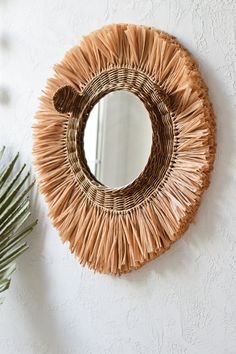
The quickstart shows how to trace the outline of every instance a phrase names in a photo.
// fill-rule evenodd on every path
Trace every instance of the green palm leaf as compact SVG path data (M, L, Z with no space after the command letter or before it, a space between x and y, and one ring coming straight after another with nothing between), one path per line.
M8 289L11 281L11 275L16 268L15 259L25 251L28 247L28 246L24 239L33 229L37 222L37 220L26 226L25 225L30 215L30 205L28 195L28 193L34 185L34 182L28 186L24 186L30 175L29 171L22 179L21 176L25 168L25 165L12 177L14 167L19 156L18 153L11 161L0 169L0 293ZM4 153L5 146L0 151L0 161Z

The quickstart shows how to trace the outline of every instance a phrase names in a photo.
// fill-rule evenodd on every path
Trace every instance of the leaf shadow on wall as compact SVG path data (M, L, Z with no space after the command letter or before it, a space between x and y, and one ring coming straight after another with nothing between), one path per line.
M29 249L20 259L17 266L18 270L17 275L20 286L20 290L23 295L23 302L21 296L17 305L23 307L24 316L23 325L27 328L31 347L37 352L47 352L66 353L68 348L64 347L66 342L63 338L63 334L56 317L57 310L51 294L54 286L54 280L50 274L49 270L53 262L50 258L50 254L47 254L47 238L50 238L49 225L50 220L47 217L42 198L38 193L36 186L31 197L32 219L39 219L37 226L28 238Z

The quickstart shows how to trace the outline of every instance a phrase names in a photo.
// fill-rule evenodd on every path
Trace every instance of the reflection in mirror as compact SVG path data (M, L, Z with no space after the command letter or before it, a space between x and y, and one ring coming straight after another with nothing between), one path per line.
M88 165L94 176L104 185L114 188L122 187L130 183L139 176L146 166L151 151L152 139L152 129L149 114L141 100L133 94L127 91L115 91L102 98L93 108L88 119L85 130L84 139L84 150Z

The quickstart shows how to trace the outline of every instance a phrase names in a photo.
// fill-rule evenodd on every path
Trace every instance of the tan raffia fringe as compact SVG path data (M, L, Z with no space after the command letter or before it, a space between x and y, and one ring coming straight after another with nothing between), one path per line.
M82 265L86 265L99 272L118 275L138 268L167 250L183 233L191 221L198 207L202 193L208 186L215 153L215 128L213 114L206 87L201 77L197 66L188 52L171 36L155 29L142 26L120 24L107 26L85 37L80 44L69 51L61 63L55 66L55 76L48 81L45 93L41 98L41 106L36 116L37 122L34 127L34 144L33 151L40 189L44 195L49 206L49 214L63 241L68 241L72 252L78 257ZM83 135L86 121L92 108L98 100L109 92L123 89L128 90L136 95L142 100L149 112L153 130L153 140L151 153L145 169L134 182L119 189L111 189L98 182L88 169L83 146Z

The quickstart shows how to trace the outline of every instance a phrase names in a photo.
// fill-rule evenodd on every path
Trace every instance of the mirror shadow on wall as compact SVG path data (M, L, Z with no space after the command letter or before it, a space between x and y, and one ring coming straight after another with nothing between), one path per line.
M84 146L85 154L89 168L93 174L102 184L113 188L117 188L127 185L137 178L146 166L151 151L152 139L152 129L148 111L138 97L131 93L125 90L112 92L104 97L93 107L86 125L84 137Z

